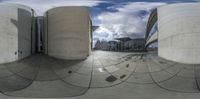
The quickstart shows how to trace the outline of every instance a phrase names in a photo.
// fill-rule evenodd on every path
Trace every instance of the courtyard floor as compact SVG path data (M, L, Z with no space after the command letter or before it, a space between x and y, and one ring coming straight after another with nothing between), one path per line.
M156 52L146 53L138 53L116 52L98 51L94 51L87 59L83 60L63 60L50 57L40 54L33 55L17 62L8 63L0 65L0 99L11 98L15 99L32 98L52 98L75 99L199 99L200 95L200 65L190 65L178 63L166 60L161 58L157 56Z

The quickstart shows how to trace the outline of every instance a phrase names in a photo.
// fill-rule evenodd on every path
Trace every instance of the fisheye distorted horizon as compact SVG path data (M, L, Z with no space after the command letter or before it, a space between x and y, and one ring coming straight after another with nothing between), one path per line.
M44 12L49 9L60 6L86 6L90 7L91 16L92 22L94 26L100 26L97 30L93 32L93 44L95 44L97 40L104 41L108 41L116 39L114 38L128 37L133 39L136 38L144 38L145 31L146 27L146 25L150 12L156 7L171 3L176 3L193 2L197 2L200 0L146 0L58 0L6 0L0 0L1 3L14 3L23 4L31 7L35 10L37 15L39 16L43 15Z

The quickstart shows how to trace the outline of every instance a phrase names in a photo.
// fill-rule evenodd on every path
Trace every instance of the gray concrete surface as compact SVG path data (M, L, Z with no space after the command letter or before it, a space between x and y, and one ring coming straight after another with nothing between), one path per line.
M34 41L32 43L32 30L33 26L34 26L32 21L33 19L34 13L31 8L22 5L14 4L0 4L0 46L0 63L3 63L15 61L23 58L29 56L32 52L31 53L32 44Z
M158 24L158 55L163 58L177 62L191 64L199 64L200 62L200 46L200 38L199 40L200 34L200 28L198 27L200 23L200 7L200 3L179 3L175 4L171 4L162 6L157 8Z
M91 31L92 26L91 25L89 13L89 9L86 7L79 7L67 6L65 7L58 7L51 9L46 12L45 19L45 28L46 26L45 33L45 52L50 56L51 56L62 59L83 59L87 57L90 53L91 49L91 35L92 29Z
M113 52L95 51L87 59L83 60L78 60L74 61L57 59L42 54L38 54L24 59L17 62L9 63L0 65L0 92L1 90L0 98L18 99L33 98L50 98L73 99L100 99L104 98L109 99L131 99L135 98L140 99L162 99L184 99L199 99L200 95L198 87L199 81L199 70L200 70L198 65L190 65L177 63L163 59L158 57L156 53L125 53Z
M199 35L200 31L199 27L198 27L200 23L199 19L200 13L199 15L200 6L199 8L200 3L179 3L175 4L170 4L158 7L156 10L152 11L147 24L146 36L148 36L145 38L149 38L151 39L147 39L146 45L148 46L152 42L149 42L153 39L155 39L154 35L150 37L149 33L153 26L156 22L157 20L158 26L158 30L157 28L158 34L158 55L163 58L177 62L191 64L198 64L200 63L199 59L200 59L199 53L200 55L199 40Z

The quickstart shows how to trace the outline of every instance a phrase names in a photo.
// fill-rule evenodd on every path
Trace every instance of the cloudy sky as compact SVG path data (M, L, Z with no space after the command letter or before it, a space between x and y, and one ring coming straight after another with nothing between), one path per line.
M27 5L31 7L36 11L37 15L43 15L44 12L49 9L54 7L61 6L86 6L90 7L91 14L92 20L94 25L100 26L93 34L93 38L94 42L99 39L100 40L112 40L115 38L121 37L140 38L144 37L145 29L147 20L150 13L155 7L161 6L167 4L176 3L195 2L199 2L200 0L0 0L1 3L9 2L10 3L16 3L23 4Z

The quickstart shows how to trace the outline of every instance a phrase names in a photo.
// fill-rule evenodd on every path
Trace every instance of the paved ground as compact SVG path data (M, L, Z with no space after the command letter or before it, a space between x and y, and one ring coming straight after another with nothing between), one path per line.
M95 51L87 59L83 60L75 61L71 61L61 60L49 57L41 54L37 54L23 60L17 62L5 64L0 64L0 92L1 90L0 98L16 98L20 99L25 98L47 98L54 97L52 98L75 99L199 99L200 95L199 91L200 77L200 67L197 65L189 65L177 63L165 60L161 58L157 57L156 53L123 53L113 52Z

